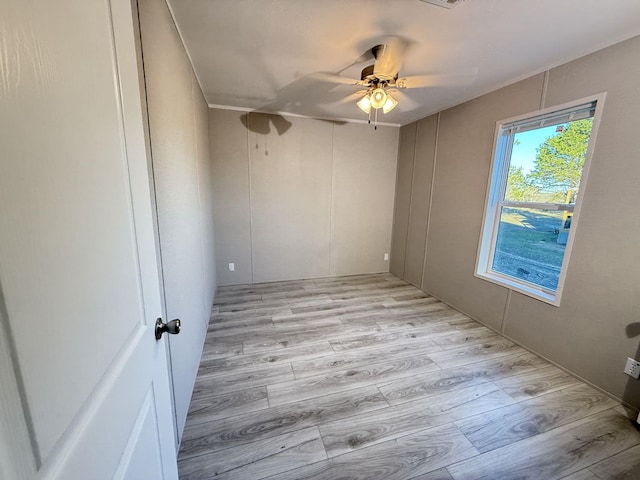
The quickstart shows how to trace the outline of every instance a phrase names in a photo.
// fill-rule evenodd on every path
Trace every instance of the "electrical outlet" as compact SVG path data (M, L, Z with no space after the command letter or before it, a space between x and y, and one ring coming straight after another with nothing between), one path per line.
M235 264L233 263L229 263L228 266L229 271L234 272L235 270Z
M635 360L631 358L628 358L626 364L624 371L624 373L636 379L640 378L640 361Z

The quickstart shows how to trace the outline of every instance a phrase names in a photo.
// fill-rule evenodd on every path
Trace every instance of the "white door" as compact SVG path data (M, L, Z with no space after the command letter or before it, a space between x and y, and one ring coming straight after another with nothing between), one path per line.
M155 341L154 322L162 313L154 227L154 214L143 125L135 31L130 0L0 0L0 263L0 479L175 479L177 474L165 339Z

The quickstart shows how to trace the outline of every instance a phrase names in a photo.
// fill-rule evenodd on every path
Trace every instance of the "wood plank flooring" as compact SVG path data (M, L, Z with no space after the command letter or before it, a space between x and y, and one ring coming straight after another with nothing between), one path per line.
M180 479L302 480L307 479L417 480L534 479L600 480L611 479L640 479L640 434L630 418L634 415L603 394L389 273L226 287L219 288L179 454Z

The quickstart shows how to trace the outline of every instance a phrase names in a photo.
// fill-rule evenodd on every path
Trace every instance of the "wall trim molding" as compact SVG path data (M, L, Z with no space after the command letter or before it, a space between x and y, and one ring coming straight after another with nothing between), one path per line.
M272 111L242 107L224 105L214 104L208 104L209 109L214 109L229 110L241 112L266 114L287 116L291 117L304 118L327 121L363 124L369 124L368 120L358 120L343 118L321 117L316 117L281 111ZM395 123L377 122L377 126L383 126L401 128L400 124Z

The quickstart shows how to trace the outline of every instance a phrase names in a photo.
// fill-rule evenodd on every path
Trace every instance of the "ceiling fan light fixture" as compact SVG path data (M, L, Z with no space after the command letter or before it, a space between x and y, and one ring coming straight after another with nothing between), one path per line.
M364 97L357 102L357 105L364 113L369 114L369 113L371 109L371 104L369 96L367 93Z
M387 113L394 109L397 105L398 101L394 99L391 95L387 94L387 99L382 108L383 108L383 113Z
M376 87L371 93L370 97L370 101L371 107L376 108L374 109L379 109L383 107L387 101L388 95L382 87Z

